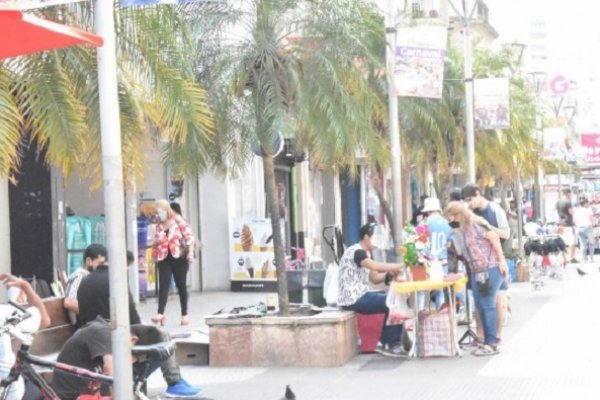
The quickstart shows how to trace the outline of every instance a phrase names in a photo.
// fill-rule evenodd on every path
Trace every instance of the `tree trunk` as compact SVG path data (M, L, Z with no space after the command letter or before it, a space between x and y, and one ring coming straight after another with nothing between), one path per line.
M381 208L383 208L384 213L389 225L390 229L390 234L395 244L395 235L393 223L393 218L394 218L389 202L385 198L384 194L382 193L381 188L377 185L373 185L373 187L379 200Z
M287 277L285 267L285 250L281 232L280 216L279 213L280 205L278 193L276 186L275 175L274 158L272 154L268 154L263 157L264 178L266 185L266 200L271 220L275 258L278 287L279 313L284 316L289 315L289 305L287 285ZM271 144L263 145L264 150Z
M499 178L500 182L500 188L501 192L500 197L500 203L503 209L507 210L507 197L506 193L507 191L507 187L506 180L501 178Z

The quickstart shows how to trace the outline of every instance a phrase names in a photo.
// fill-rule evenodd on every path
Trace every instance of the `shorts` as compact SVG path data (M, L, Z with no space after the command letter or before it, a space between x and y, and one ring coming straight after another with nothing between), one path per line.
M501 286L500 284L499 290L504 290L502 291L508 290L508 283L507 278L504 278L502 281Z

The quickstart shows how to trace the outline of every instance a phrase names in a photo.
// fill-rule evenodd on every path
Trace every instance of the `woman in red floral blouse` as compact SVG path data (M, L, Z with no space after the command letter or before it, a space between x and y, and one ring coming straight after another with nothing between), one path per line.
M188 295L186 281L189 265L193 260L195 242L192 230L183 218L174 212L166 200L158 200L155 205L157 220L156 231L153 246L153 253L158 263L159 292L158 311L157 315L151 318L153 322L163 325L166 319L164 313L167 301L170 283L173 275L179 295L181 307L181 325L189 325L187 308L188 304Z

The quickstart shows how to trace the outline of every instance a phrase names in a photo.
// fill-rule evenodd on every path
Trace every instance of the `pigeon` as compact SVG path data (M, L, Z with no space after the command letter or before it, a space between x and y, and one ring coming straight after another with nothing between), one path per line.
M578 273L580 277L587 275L587 272L584 271L579 268L577 268L577 273Z
M286 388L284 398L283 396L282 400L295 400L296 398L296 397L294 393L291 389L289 385L286 385Z

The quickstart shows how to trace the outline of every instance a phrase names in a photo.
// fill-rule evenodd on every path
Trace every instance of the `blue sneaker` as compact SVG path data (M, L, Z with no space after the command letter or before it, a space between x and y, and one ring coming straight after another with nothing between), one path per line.
M165 394L166 397L175 398L195 398L201 395L202 389L192 386L188 382L183 379L181 379L176 383L167 387Z

